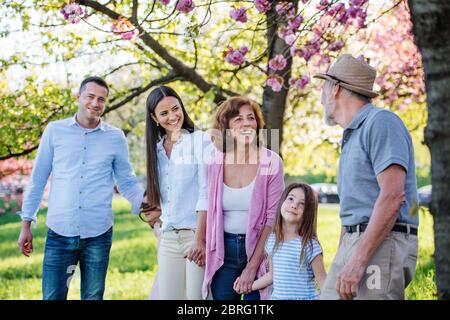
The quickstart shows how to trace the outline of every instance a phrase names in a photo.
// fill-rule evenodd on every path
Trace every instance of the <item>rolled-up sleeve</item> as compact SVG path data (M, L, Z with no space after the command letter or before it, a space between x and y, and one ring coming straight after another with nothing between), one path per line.
M144 197L144 190L140 184L129 161L129 152L127 142L125 136L121 130L119 138L118 149L113 165L114 172L117 182L120 193L131 203L132 207L132 214L138 214Z
M46 185L49 177L52 171L53 156L54 152L51 140L52 125L50 123L46 128L41 138L29 183L25 192L22 210L19 214L22 220L37 222L37 214L39 209L39 205Z

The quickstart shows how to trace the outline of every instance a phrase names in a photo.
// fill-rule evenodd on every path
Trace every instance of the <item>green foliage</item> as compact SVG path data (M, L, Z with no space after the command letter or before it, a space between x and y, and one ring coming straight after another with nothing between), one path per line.
M39 139L43 131L43 127L50 121L73 114L76 109L75 99L72 95L71 90L62 88L61 85L46 81L38 85L35 81L35 77L28 77L23 88L13 92L0 89L0 117L0 134L2 138L0 142L0 155L6 155L12 153L20 153L24 147L35 145ZM0 88L2 87L2 83L0 83Z

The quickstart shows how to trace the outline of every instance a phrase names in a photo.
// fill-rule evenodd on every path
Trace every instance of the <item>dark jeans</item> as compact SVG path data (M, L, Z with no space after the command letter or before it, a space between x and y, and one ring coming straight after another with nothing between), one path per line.
M232 234L224 232L225 252L224 263L221 267L215 274L212 279L211 288L212 296L214 300L241 300L241 295L234 291L233 285L237 277L239 277L247 264L247 257L245 247L245 235ZM260 300L259 290L251 293L244 295L244 300Z
M44 256L42 282L43 300L66 300L70 281L75 271L78 262L80 266L81 286L81 300L102 300L105 288L105 280L109 261L109 257L112 241L112 227L105 233L96 237L82 239L78 236L74 237L67 237L61 236L50 229L48 230Z

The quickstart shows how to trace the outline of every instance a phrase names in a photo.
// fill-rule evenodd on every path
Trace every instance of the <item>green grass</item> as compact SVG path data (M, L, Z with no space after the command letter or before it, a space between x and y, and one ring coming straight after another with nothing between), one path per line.
M151 288L156 267L156 240L150 228L129 212L130 207L125 200L115 199L113 206L115 214L114 234L109 267L106 283L105 299L114 300L147 299ZM33 229L34 239L34 251L30 259L20 255L17 246L17 240L20 229L20 221L17 215L10 214L0 215L0 300L9 299L22 299L26 300L41 299L41 280L43 252L47 228L45 224L45 210L39 214L39 223L37 229ZM432 255L434 251L432 227L432 217L426 212L421 212L421 223L419 237L419 257L415 279L407 289L407 299L435 299L435 269ZM337 248L340 230L337 206L321 206L318 221L318 234L324 250L324 258L327 271L328 270ZM77 272L73 278L69 292L69 299L79 299L79 277Z

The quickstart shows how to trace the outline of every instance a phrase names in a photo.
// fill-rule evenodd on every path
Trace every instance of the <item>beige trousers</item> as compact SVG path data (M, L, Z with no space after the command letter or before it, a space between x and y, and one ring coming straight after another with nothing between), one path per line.
M373 300L377 299L390 300L404 300L404 290L412 280L414 276L416 265L418 249L418 241L415 235L398 232L391 232L385 240L380 246L372 258L360 283L356 299L363 300ZM330 268L320 296L320 300L338 300L340 298L335 288L337 275L349 259L356 245L360 239L363 233L355 232L353 233L344 233L341 244Z
M182 230L178 231L166 231L161 234L160 243L158 253L158 287L159 299L164 300L201 300L202 296L201 292L204 274L204 268L200 268L197 264L191 262L185 258L192 244L195 232L194 230Z

